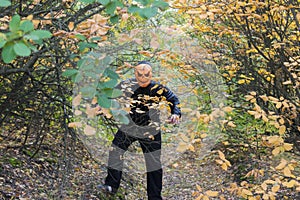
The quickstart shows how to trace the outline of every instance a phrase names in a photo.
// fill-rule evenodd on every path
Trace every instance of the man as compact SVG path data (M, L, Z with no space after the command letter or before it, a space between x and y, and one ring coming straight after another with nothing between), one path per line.
M122 174L123 160L123 155L130 145L135 141L139 142L144 154L147 172L147 190L148 200L161 200L162 182L162 178L161 151L161 137L159 115L159 102L166 100L168 102L171 112L170 123L178 124L181 116L181 112L178 106L180 102L175 94L168 88L152 80L152 69L151 64L147 61L143 61L138 63L135 69L135 78L129 79L122 82L117 87L122 90L124 94L121 101L126 102L130 101L129 107L130 111L128 117L130 121L129 124L120 126L112 142L112 147L109 153L108 166L108 173L104 185L97 186L102 190L111 194L115 194L119 188Z

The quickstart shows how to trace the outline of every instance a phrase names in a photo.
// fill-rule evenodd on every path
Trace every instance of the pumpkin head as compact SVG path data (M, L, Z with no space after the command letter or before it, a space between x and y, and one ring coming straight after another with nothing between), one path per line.
M135 76L138 83L140 87L146 87L150 84L152 77L152 68L149 64L141 63L142 64L138 64L135 68Z

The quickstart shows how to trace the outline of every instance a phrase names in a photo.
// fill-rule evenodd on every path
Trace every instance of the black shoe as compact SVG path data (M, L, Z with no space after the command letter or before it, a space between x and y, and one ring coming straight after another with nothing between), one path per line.
M112 194L112 195L116 194L117 190L114 188L108 185L98 185L97 188L108 194Z

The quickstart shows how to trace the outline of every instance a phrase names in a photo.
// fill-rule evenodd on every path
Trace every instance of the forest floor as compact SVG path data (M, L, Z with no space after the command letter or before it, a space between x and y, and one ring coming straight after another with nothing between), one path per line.
M0 140L0 151L1 155L0 162L0 199L41 200L55 199L74 200L78 199L85 200L112 199L135 200L146 200L146 175L139 173L124 173L120 191L117 196L110 198L101 196L97 189L97 185L102 183L106 173L105 167L98 165L80 145L74 145L77 147L69 150L63 158L58 152L57 154L54 146L50 147L46 145L41 147L42 149L35 157L30 159L28 149L22 149L12 146L10 141ZM200 193L194 194L201 188L204 195L206 191L219 191L219 196L211 199L224 199L231 200L240 199L224 188L229 187L230 183L234 182L234 171L230 169L226 172L214 161L218 156L214 149L216 144L208 142L196 147L195 152L187 152L182 154L181 158L177 160L169 166L164 168L163 191L163 195L166 200L185 200L196 199ZM294 159L300 159L299 157Z

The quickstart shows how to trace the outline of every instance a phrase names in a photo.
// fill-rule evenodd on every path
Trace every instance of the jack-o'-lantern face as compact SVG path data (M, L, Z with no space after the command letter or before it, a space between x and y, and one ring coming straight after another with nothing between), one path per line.
M138 83L140 87L146 87L150 84L152 77L152 67L150 65L146 64L140 64L135 67L135 76Z

